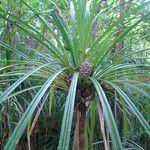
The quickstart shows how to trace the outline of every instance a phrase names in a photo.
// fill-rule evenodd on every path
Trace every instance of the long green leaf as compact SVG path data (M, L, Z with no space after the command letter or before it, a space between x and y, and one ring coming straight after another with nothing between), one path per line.
M74 109L75 98L77 83L79 73L75 73L72 79L71 85L69 91L67 98L67 101L66 102L64 115L61 129L61 133L59 141L58 150L68 150L69 148L70 137L72 122L73 115Z
M0 95L0 103L1 103L5 100L6 100L10 93L14 91L17 87L18 86L25 80L30 76L36 72L37 71L44 67L48 66L50 64L45 64L41 66L34 69L30 71L26 74L20 78L13 84L4 92Z
M110 134L114 149L116 150L120 150L124 149L122 147L121 141L117 128L112 112L106 96L105 93L100 85L96 79L92 78L90 78L94 85L96 89L99 99L99 101L102 106L105 120L106 120L109 130Z
M101 59L102 58L106 58L106 55L109 54L107 53L111 51L113 47L117 44L117 42L121 41L126 35L140 23L144 20L149 17L149 14L146 15L142 18L137 21L132 25L126 28L113 42L110 42L110 46L108 42L107 45L105 41L104 48L103 46L100 52L99 52L94 60L94 66L96 65L97 68L99 63L100 63Z
M42 98L49 87L55 79L64 69L62 69L58 71L49 78L41 88L35 96L29 105L22 117L19 121L18 125L17 126L13 132L5 146L4 150L14 150L16 145L18 141L22 135L25 128L30 119L33 114L41 99Z
M0 40L0 45L6 48L11 51L16 53L22 56L23 58L28 59L29 59L29 57L23 53L16 49L11 47L7 44L1 41Z
M149 5L150 2L146 2L141 5L135 8L129 12L126 13L122 16L118 17L116 21L108 28L107 28L105 32L104 30L104 33L95 40L91 48L91 49L95 49L95 48L102 39L109 33L111 33L109 32L113 30L112 29L116 26L122 21L123 21L127 18L132 15L136 15L135 16L147 5ZM132 20L128 19L127 22Z
M121 89L122 88L120 88L116 85L109 82L108 82L122 97L130 108L130 109L139 120L143 126L146 131L149 135L150 137L150 126L149 125L142 115L138 109L130 99Z
M150 68L150 65L146 64L127 64L123 63L125 64L110 65L109 67L106 67L106 69L101 70L98 72L96 74L97 77L100 78L112 72L116 73L116 71L121 70L123 70L123 68L126 72L128 68L129 70L132 69L138 69L136 68L141 67Z
M47 20L40 15L37 11L30 6L24 1L22 1L34 14L38 17L41 22L45 25L56 40L58 44L63 51L63 55L64 53L63 57L64 55L66 62L68 59L67 60L67 55L66 51L63 46L61 40L58 36L50 26Z
M71 42L71 39L70 39L66 30L64 26L59 18L55 12L56 11L52 11L51 14L52 17L55 22L56 25L61 32L62 34L63 40L64 40L66 45L72 56L74 64L77 65L76 63L78 62L75 60L77 60L77 56L76 55L75 50L73 50Z
M17 17L12 14L8 12L7 12L0 7L0 18L1 18L8 21L9 22L14 25L19 27L21 29L26 33L32 37L36 38L35 39L46 47L48 48L53 55L61 61L62 61L61 58L60 52L58 50L47 37L43 35L37 30L32 26L24 21L23 21ZM6 15L7 14L8 15L9 13L9 19ZM2 14L5 12L6 14ZM42 40L43 38L44 40L44 41Z
M39 86L35 86L24 89L12 94L7 97L7 99L9 99L23 93L27 91L33 90L41 87L43 85L37 85Z

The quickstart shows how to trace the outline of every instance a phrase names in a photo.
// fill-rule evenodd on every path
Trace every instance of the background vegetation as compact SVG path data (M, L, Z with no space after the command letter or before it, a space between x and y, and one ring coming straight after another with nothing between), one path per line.
M69 149L80 150L88 149L90 150L109 149L119 150L123 149L142 150L150 150L150 47L150 0L56 0L0 0L0 149L11 150L15 149L22 150L32 149L33 150L54 149L65 150Z

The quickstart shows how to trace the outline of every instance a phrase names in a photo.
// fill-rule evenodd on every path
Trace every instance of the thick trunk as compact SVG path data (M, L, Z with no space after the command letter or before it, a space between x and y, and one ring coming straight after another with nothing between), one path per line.
M84 131L84 127L86 115L86 106L85 102L83 103L81 102L78 106L78 110L80 115L79 120L79 149L81 150L85 150L85 144Z
M74 138L74 146L73 146L74 148L72 149L77 150L86 150L85 143L84 132L84 128L86 116L86 103L84 102L79 102L76 107L76 126Z

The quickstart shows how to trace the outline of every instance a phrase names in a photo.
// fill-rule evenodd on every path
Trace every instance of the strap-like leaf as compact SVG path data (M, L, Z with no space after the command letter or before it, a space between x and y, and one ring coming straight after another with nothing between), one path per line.
M48 29L55 39L60 47L63 51L63 55L64 53L63 57L65 57L66 62L68 60L67 57L67 53L66 53L64 48L61 42L61 39L59 38L58 37L54 31L50 26L47 20L40 15L37 11L30 6L24 1L21 1L33 12L39 19ZM57 53L60 53L60 51L57 51Z
M130 108L130 109L139 120L148 134L150 135L150 126L149 125L142 115L134 104L126 94L116 85L109 82L108 82L122 97Z
M20 78L13 84L4 92L2 93L4 94L0 95L0 103L2 103L5 99L6 101L7 95L8 97L10 93L11 95L11 92L13 92L17 86L18 86L25 80L30 76L36 72L37 71L44 67L49 65L50 64L45 64L41 66L34 69L30 71L26 74Z
M35 86L24 89L14 93L8 96L7 99L9 99L16 96L20 94L23 94L24 92L36 89L40 88L42 85L37 85L39 86Z
M57 15L56 15L55 11L52 11L51 14L52 17L55 22L56 25L61 32L62 34L63 39L65 42L65 43L67 46L72 56L74 64L76 64L76 60L77 58L75 54L75 52L72 47L71 41L66 30L64 26Z
M20 51L16 49L11 47L7 44L1 41L0 40L0 45L6 48L10 51L14 52L18 54L24 58L27 59L29 59L29 57Z
M116 150L120 150L124 149L122 147L121 141L117 128L112 112L106 96L102 88L96 79L92 78L90 78L92 82L93 82L97 92L99 98L99 102L101 103L103 110L104 117L107 123L109 130L110 134L114 149Z
M17 126L10 137L7 143L6 142L5 150L14 150L18 140L19 140L27 124L34 112L34 111L38 105L41 99L49 87L55 79L64 69L60 69L62 70L58 71L49 78L46 82L41 88L35 96L29 105L19 122Z
M70 137L72 122L74 108L75 98L77 83L78 77L78 73L75 73L72 79L71 85L69 91L67 98L67 101L66 102L64 115L61 129L61 133L59 141L58 150L68 150L69 148Z
M37 40L39 42L44 45L44 46L48 48L53 55L55 57L59 59L60 61L61 59L61 58L60 54L57 49L48 38L43 35L37 30L32 26L26 22L21 20L21 19L10 13L4 10L0 7L0 18L1 18L8 21L9 22L14 25L18 27L24 31L26 33ZM4 14L3 13L9 14L9 18ZM43 39L45 40L42 40Z
M144 20L149 17L149 14L148 14L146 15L137 21L132 25L126 28L113 42L109 42L112 44L108 45L110 44L105 44L105 45L97 55L94 61L94 66L95 64L97 68L102 58L106 58L106 56L112 49L117 43L118 42L120 41L133 29L140 23Z

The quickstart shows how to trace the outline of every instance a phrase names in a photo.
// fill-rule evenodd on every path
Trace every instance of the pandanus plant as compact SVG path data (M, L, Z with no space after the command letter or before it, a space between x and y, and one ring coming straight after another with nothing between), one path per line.
M5 146L5 150L14 150L27 125L34 113L41 100L45 95L47 93L51 95L50 89L57 90L67 93L60 136L58 146L58 150L65 150L69 149L69 144L73 141L72 148L81 150L88 149L87 144L90 140L90 149L94 148L93 144L94 129L88 130L88 135L85 134L87 127L88 121L87 119L89 111L93 110L88 108L94 108L93 113L98 113L101 129L101 131L94 131L97 132L102 132L105 149L108 149L112 146L114 150L122 150L125 145L122 144L123 140L119 134L118 127L116 123L115 116L112 107L112 103L115 103L116 97L122 112L123 120L126 128L128 112L129 112L136 116L148 135L150 135L150 128L148 123L134 103L134 99L130 97L131 88L143 94L144 92L139 85L146 85L146 83L139 82L149 77L149 67L148 63L141 63L140 61L134 62L131 56L141 53L141 56L150 49L143 49L132 51L128 54L127 49L131 48L130 45L123 45L120 49L115 51L116 45L122 43L131 30L134 32L137 26L143 21L149 19L149 12L142 15L140 15L145 6L149 4L148 2L142 3L131 9L131 10L119 15L112 20L107 28L101 29L101 16L105 14L107 15L114 10L119 12L119 6L115 5L109 10L109 6L104 9L99 8L104 1L92 0L82 0L70 1L61 0L58 4L50 0L53 9L46 16L36 10L24 1L22 1L24 7L28 8L33 15L32 17L46 28L49 35L42 34L38 29L33 26L32 22L24 20L7 11L0 7L0 18L12 24L31 38L34 38L45 52L36 54L43 58L39 60L32 60L24 53L15 48L11 47L4 41L0 41L0 45L20 55L24 61L21 61L17 64L4 67L1 68L2 75L9 76L11 73L19 77L16 81L11 81L11 85L0 95L0 104L3 104L7 99L8 103L10 99L16 95L32 89L32 87L17 92L17 87L26 80L32 77L32 80L39 78L43 85L38 86L38 91L26 109L10 137ZM114 95L113 101L110 101L107 91L111 91ZM122 25L123 28L116 34L118 27ZM95 107L91 106L91 101L96 103ZM74 136L73 140L70 138L72 131ZM106 128L109 133L106 136ZM73 129L73 119L75 127ZM24 68L20 67L24 64ZM150 96L145 93L148 98ZM93 124L91 128L95 128ZM93 119L91 114L90 118Z

